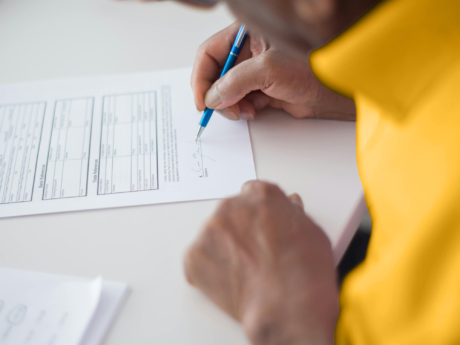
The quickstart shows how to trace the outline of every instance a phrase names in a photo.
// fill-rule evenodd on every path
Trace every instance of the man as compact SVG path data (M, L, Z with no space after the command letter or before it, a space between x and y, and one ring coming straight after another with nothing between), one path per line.
M294 116L353 120L357 108L357 149L359 170L373 224L373 232L366 261L352 272L346 280L341 291L339 316L336 276L329 240L308 217L298 195L287 196L276 186L262 182L247 182L239 196L223 201L186 256L185 269L188 280L228 313L241 322L253 344L410 344L460 344L460 294L460 134L460 2L453 0L422 0L388 1L378 4L352 26L345 29L376 3L370 0L226 0L238 18L250 26L251 37L239 65L215 83L237 30L237 23L208 40L198 51L192 82L197 108L202 111L206 106L219 109L222 115L232 120L256 118L256 111L269 105L284 109ZM315 74L329 89L321 85L312 74L307 60L311 50L332 40L327 45L312 53L310 61ZM193 4L212 5L212 0L193 0Z

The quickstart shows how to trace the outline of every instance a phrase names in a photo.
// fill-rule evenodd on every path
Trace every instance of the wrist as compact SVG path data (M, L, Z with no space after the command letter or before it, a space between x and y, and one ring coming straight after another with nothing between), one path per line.
M333 345L335 326L338 315L338 299L334 288L326 287L315 295L318 299L311 300L307 293L302 297L298 295L294 306L286 302L287 297L280 293L272 291L267 293L261 292L265 289L256 289L256 293L251 296L246 295L244 306L241 310L240 319L252 345L279 345L283 344L296 345ZM267 283L263 286L270 286L273 284Z
M334 327L329 327L317 328L313 330L304 324L295 324L282 320L276 320L265 318L266 319L257 321L251 325L244 325L249 339L252 345L278 345L282 344L297 345L302 345L306 344L313 345L334 345Z
M350 99L340 95L332 91L321 85L318 93L316 115L317 118L328 119L340 120L345 121L356 121L356 109L354 101Z

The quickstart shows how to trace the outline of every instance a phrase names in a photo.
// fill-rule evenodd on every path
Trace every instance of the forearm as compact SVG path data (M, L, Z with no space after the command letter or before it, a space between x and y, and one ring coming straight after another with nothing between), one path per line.
M334 345L334 330L335 322L324 324L315 329L307 329L306 324L308 323L307 319L303 325L297 319L294 323L279 321L281 322L275 322L267 320L265 321L258 322L250 327L245 327L248 337L253 345L312 345Z

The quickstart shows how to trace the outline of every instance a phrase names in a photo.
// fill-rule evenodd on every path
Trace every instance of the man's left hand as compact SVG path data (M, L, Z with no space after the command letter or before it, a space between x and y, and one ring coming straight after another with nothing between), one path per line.
M288 344L333 344L335 323L338 315L338 297L336 275L330 241L321 229L304 213L302 199L296 194L287 197L280 188L272 184L257 181L244 184L241 195L223 201L187 254L185 260L185 272L190 283L202 291L221 308L242 323L253 345Z

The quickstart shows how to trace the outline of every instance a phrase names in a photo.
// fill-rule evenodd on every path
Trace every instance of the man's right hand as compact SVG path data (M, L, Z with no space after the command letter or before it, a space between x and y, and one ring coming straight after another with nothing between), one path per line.
M256 112L268 106L283 109L296 118L316 118L346 120L354 121L356 116L354 102L331 91L323 86L314 76L310 68L308 56L303 59L294 58L271 45L264 39L251 35L242 50L236 66L222 78L218 80L240 26L237 22L213 36L200 46L198 50L192 76L191 82L197 109L202 112L206 107L214 109L223 116L231 120L245 119L250 120L254 119Z

